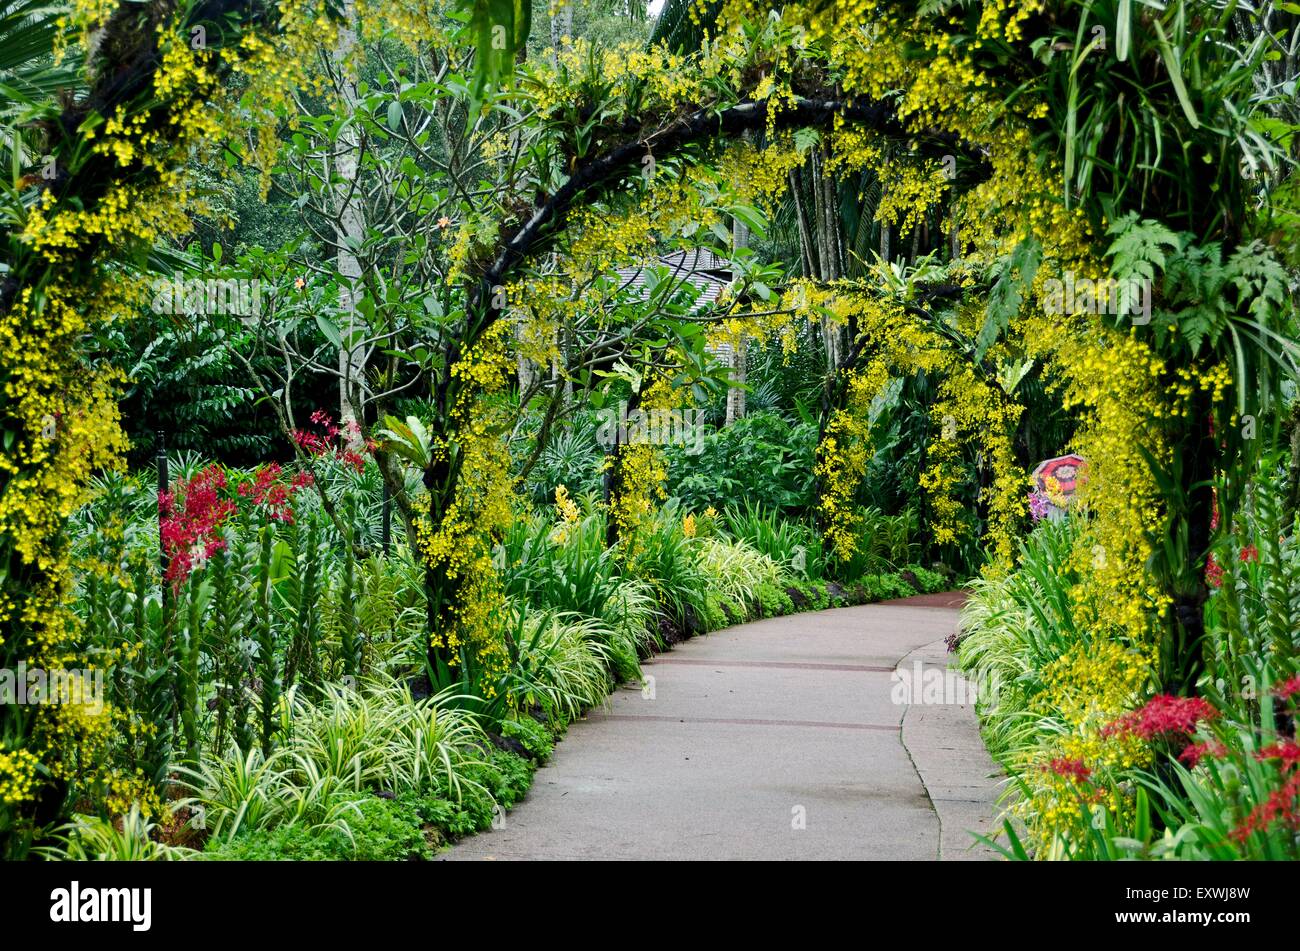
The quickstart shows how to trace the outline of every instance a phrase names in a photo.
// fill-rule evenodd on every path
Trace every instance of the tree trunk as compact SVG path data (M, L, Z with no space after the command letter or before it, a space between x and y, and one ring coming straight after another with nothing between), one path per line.
M361 265L355 252L364 238L365 227L358 181L358 170L361 148L360 135L355 125L345 125L338 135L335 157L336 181L333 186L336 265L340 277L339 292L339 327L346 342L357 326L357 304L360 294ZM355 59L357 42L353 3L345 2L344 19L333 55L334 64L340 76L339 93L343 109L351 115L359 108ZM364 355L360 349L351 347L345 342L338 353L340 421L344 424L349 420L360 420L361 405L364 399Z
M615 517L614 507L623 488L622 469L622 460L625 447L622 442L620 426L616 425L614 430L615 436L614 445L607 454L607 465L602 480L602 497L607 513L606 538L606 548L613 548L619 540L620 535L618 523ZM640 408L642 393L638 390L632 392L628 401L626 411L629 415Z
M792 169L789 173L790 186L798 228L803 276L813 280L819 276L819 269L816 262L815 246L802 193L802 177L798 169Z
M747 375L747 340L742 336L733 348L731 377L735 385L729 386L726 411L726 425L730 425L746 415L746 391L744 387Z

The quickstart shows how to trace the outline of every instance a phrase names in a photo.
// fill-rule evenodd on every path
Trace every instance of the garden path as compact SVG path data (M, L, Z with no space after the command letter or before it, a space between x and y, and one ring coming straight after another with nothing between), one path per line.
M448 860L519 859L950 859L994 857L967 830L991 831L1001 780L978 735L973 709L969 704L900 702L897 670L909 681L948 664L944 639L957 629L959 592L756 621L692 639L644 664L646 683L617 690L606 707L573 724L548 765L538 771L528 797L504 818L502 827L465 839L442 855Z

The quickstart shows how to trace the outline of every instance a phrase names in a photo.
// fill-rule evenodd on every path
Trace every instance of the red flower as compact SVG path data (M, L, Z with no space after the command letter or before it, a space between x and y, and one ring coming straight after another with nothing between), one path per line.
M1091 776L1091 771L1081 759L1054 758L1046 765L1041 767L1044 771L1079 782L1085 781Z
M238 491L241 496L251 498L255 505L262 507L269 518L288 524L293 522L292 496L303 486L311 484L311 473L297 473L287 486L282 479L283 470L278 463L270 463L257 468L252 483L244 482L239 486Z
M1272 689L1272 693L1276 696L1283 699L1287 699L1300 693L1300 675L1296 675L1284 681Z
M1210 553L1207 558L1205 573L1206 580L1209 585L1217 588L1221 586L1224 572L1223 568L1218 564L1213 553Z
M1199 722L1216 719L1219 714L1215 708L1202 698L1177 697L1168 695L1158 695L1151 698L1143 708L1126 714L1102 729L1102 735L1132 734L1149 740L1168 735L1191 736Z
M1223 745L1216 741L1201 742L1189 744L1179 755L1179 759L1191 768L1195 768L1204 757L1220 758L1226 755L1227 751Z
M329 447L325 440L319 435L308 431L295 429L292 433L293 440L309 455L320 455L327 451Z
M303 451L312 456L320 456L330 453L338 460L360 472L365 468L365 458L352 447L361 437L361 426L354 420L348 420L346 427L346 443L340 440L345 430L335 423L330 415L323 410L317 408L310 416L311 422L323 429L323 434L304 430L293 430L292 438ZM373 452L377 444L372 440L365 440L364 451Z
M1300 815L1297 811L1297 800L1300 796L1300 770L1292 773L1281 788L1270 793L1266 801L1253 809L1247 816L1230 834L1231 838L1240 843L1244 843L1254 831L1264 831L1281 819L1292 831L1300 829Z
M1240 560L1243 562L1258 562L1259 558L1259 553L1257 548L1254 544L1250 544L1243 547L1240 552Z
M177 586L217 551L226 548L226 541L218 530L236 510L234 502L220 497L219 491L226 487L225 473L219 466L213 465L197 474L187 483L177 482L172 491L160 493L159 499L161 543L168 562L166 578Z
M1273 744L1262 748L1255 753L1255 758L1260 761L1276 759L1281 760L1281 768L1285 771L1295 768L1300 762L1300 746L1293 740L1288 740Z

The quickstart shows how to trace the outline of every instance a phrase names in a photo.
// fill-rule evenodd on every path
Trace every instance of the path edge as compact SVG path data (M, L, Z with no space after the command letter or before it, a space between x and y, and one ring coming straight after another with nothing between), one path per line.
M1001 828L998 801L1006 778L984 746L973 703L924 703L924 692L918 696L918 673L933 670L944 671L944 682L957 698L969 696L970 684L951 663L945 640L938 640L911 650L895 667L895 685L909 684L912 703L905 705L900 732L902 745L911 759L940 823L938 857L940 861L1001 859L999 853L973 838L972 831L991 837Z

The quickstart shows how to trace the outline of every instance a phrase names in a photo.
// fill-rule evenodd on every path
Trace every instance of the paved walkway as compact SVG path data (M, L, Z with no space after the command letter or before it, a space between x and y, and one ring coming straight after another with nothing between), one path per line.
M957 626L953 597L927 597L756 621L691 640L643 665L648 683L616 690L609 706L572 725L549 765L539 770L528 797L504 818L504 827L466 839L443 855L444 859L927 859L992 858L966 830L989 831L1001 782L979 738L971 705L899 702L897 668L909 683L948 663L943 641Z

